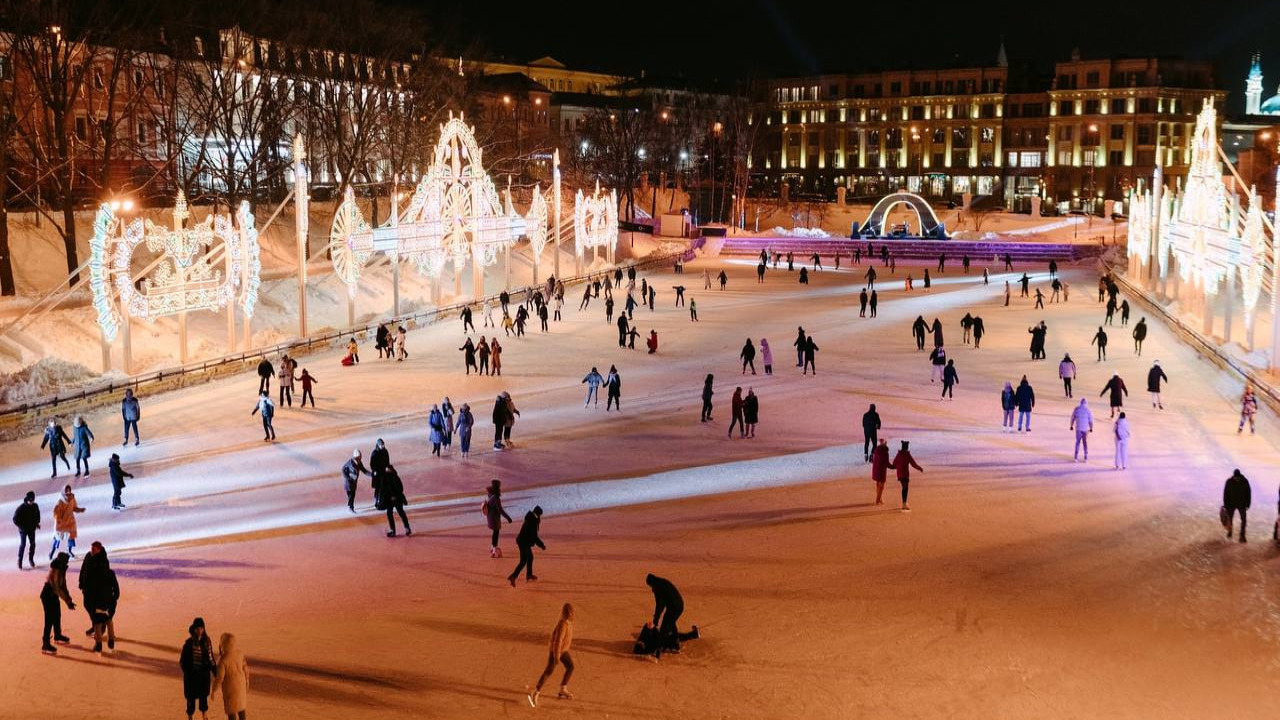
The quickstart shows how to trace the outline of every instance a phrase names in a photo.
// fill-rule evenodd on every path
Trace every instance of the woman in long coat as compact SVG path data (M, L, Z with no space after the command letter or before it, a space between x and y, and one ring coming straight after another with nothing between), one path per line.
M505 512L501 502L501 481L495 478L487 490L487 496L483 506L485 512L487 526L491 531L491 558L502 558L501 551L498 544L501 522L504 517L509 525L512 521L511 517Z
M443 415L437 405L433 405L430 411L428 421L430 433L430 441L432 445L432 454L438 457L441 457L441 446L444 440L445 427Z
M216 698L220 691L222 695L224 711L230 720L235 719L244 720L246 716L247 696L250 675L246 659L239 648L234 635L224 632L220 638L217 669L213 684L212 697Z
M82 418L77 415L73 424L73 442L75 446L76 476L81 476L81 467L83 462L83 473L85 477L89 477L89 459L91 455L91 445L94 435Z
M189 628L189 638L185 641L181 651L179 663L183 673L183 685L187 718L192 718L198 702L202 716L207 717L208 702L215 665L212 644L207 634L203 618L196 617Z
M463 403L459 412L456 429L459 435L461 453L464 458L469 456L472 433L474 425L474 417L471 411L469 404Z

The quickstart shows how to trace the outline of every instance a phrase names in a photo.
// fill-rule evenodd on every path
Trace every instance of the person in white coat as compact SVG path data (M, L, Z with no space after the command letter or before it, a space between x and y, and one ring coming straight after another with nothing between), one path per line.
M237 643L234 635L230 633L223 633L220 639L216 673L210 698L215 700L220 692L222 694L224 710L229 720L246 720L247 695L250 675L247 662Z
M1115 463L1114 468L1123 470L1127 469L1128 449L1128 442L1131 435L1125 412L1121 412L1117 420L1114 425L1115 449Z
M1080 452L1082 445L1084 450L1084 461L1087 462L1088 454L1087 436L1093 429L1093 419L1092 414L1087 405L1087 399L1082 399L1071 415L1070 428L1075 431L1075 438L1074 461L1080 461Z
M584 406L585 407L591 406L593 403L598 406L598 389L604 381L604 379L595 366L590 371L581 382L588 385L588 389Z

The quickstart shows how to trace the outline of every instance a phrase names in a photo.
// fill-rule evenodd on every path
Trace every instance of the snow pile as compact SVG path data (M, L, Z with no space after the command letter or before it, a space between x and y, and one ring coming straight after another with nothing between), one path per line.
M795 227L788 229L781 226L776 226L772 229L771 234L776 236L785 237L826 238L831 237L830 233L820 228L813 228Z
M98 379L98 375L83 365L52 357L46 357L15 373L0 375L0 406L10 406L19 404Z

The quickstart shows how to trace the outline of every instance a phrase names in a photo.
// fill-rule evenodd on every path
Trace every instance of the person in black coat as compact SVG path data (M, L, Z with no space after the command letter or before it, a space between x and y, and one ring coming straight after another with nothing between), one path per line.
M385 446L384 440L380 438L375 441L375 446L371 452L369 468L374 495L375 507L381 506L380 493L382 476L390 465L389 452Z
M189 720L193 717L197 704L202 714L207 717L208 705L208 698L210 694L212 675L216 668L211 640L209 639L203 618L197 616L189 627L189 638L185 641L181 650L179 664L183 674L183 688L186 701L186 713Z
M1241 530L1239 536L1239 542L1246 543L1247 511L1251 504L1251 486L1239 469L1235 469L1224 485L1222 506L1225 510L1224 517L1228 538L1232 538L1233 532L1232 522L1234 514L1238 512L1241 523Z
M754 359L756 355L756 349L751 339L748 337L740 353L740 357L743 363L742 368L742 373L744 376L749 365L753 375L757 374L754 365Z
M479 372L476 359L476 348L470 337L467 338L463 346L458 349L464 353L464 361L466 373L468 376L473 368Z
M689 634L678 633L677 623L684 610L683 598L672 582L666 579L650 573L646 577L646 583L650 588L655 598L655 608L651 625L657 629L663 645L656 653L660 656L663 649L679 650L679 642L700 637L695 624Z
M713 382L714 378L713 374L708 374L704 381L704 387L702 391L702 408L700 422L712 421L712 396L714 395L713 386Z
M617 321L618 337L618 346L625 348L627 335L629 328L629 323L626 314L620 314Z
M28 491L25 496L23 501L16 509L13 516L13 523L18 530L20 538L18 553L18 570L23 569L22 561L25 550L31 568L35 568L34 558L35 548L35 532L40 526L40 510L34 492Z
M347 496L349 510L354 513L354 502L358 484L358 479L361 473L370 474L363 464L361 452L357 449L353 453L352 457L343 466L341 471Z
M815 353L821 349L816 344L811 334L806 340L804 351L804 364L802 374L807 374L810 368L816 377Z
M975 349L980 348L980 343L982 338L985 333L985 328L983 319L979 316L975 316L972 320L972 335Z
M1142 344L1147 335L1147 327L1145 317L1141 317L1132 332L1132 336L1135 343L1135 353L1141 357Z
M543 512L541 506L535 506L532 510L526 513L516 540L519 553L519 562L515 569L507 578L512 587L515 587L516 581L521 571L525 569L527 582L537 580L537 576L533 572L533 547L536 546L545 551L546 547L539 535L540 523Z
M922 316L918 316L912 326L912 332L916 342L917 350L922 351L925 346L925 338L927 333L928 327Z
M881 427L881 419L873 402L862 418L862 427L864 435L864 461L869 462L871 450L876 447L878 440L878 432Z
M933 336L934 347L941 347L944 345L943 334L943 327L940 319L935 317L931 328Z
M797 357L797 367L803 367L804 363L804 354L807 343L807 337L803 327L798 327L797 339L792 343L796 347Z
M114 649L115 637L113 621L120 595L120 589L116 575L111 569L105 548L97 541L92 544L90 554L82 565L78 581L79 587L83 594L83 607L89 615L93 624L92 631L95 641L93 652L100 652L104 633L108 634L108 648Z
M1097 361L1105 360L1106 356L1106 348L1108 340L1107 334L1101 325L1090 343L1097 346Z
M375 348L378 352L380 358L390 358L391 354L391 349L389 343L389 332L385 325L380 324L377 329L376 334L376 339Z
M471 332L476 331L473 322L473 312L469 306L464 306L460 314L463 325L464 333L466 333L469 327Z
M263 357L257 368L257 372L260 378L259 394L265 392L269 394L270 390L270 379L275 375L275 371L271 362L264 356Z
M66 449L71 440L62 427L51 419L47 425L42 438L41 449L48 449L51 457L52 471L51 477L57 477L57 461L61 459L66 469L70 471L70 464L66 457Z
M878 292L875 290L871 290L869 305L870 311L870 317L874 319L877 315L878 301Z
M123 510L126 506L122 501L121 495L122 491L125 487L125 478L134 478L132 474L122 469L119 454L113 453L109 461L109 473L113 491L112 509L117 510Z
M1159 360L1156 360L1148 372L1147 383L1148 392L1151 393L1152 406L1163 410L1161 395L1161 382L1168 382L1168 378L1161 367Z
M405 510L406 501L403 484L393 466L388 464L381 472L379 478L379 506L385 510L389 527L386 537L396 537L395 514L397 512L404 527L406 537L413 534Z
M942 378L943 382L942 397L949 397L954 400L953 391L953 386L958 383L958 373L955 368L953 359L948 359L944 369Z
M866 289L864 287L859 294L859 302L860 310L859 317L866 317L866 313L869 297Z

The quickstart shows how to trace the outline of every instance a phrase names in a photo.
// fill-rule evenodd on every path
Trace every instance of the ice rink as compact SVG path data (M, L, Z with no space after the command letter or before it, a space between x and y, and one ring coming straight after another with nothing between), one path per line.
M235 632L250 664L249 718L488 718L536 713L580 718L1270 718L1280 684L1280 584L1274 543L1280 441L1271 412L1260 412L1257 435L1236 435L1241 383L1202 359L1153 317L1142 357L1135 356L1129 328L1111 327L1110 360L1097 363L1089 341L1104 317L1093 266L1067 268L1071 302L1035 310L1027 297L1003 308L1003 284L1028 270L1049 295L1043 265L982 279L980 262L965 276L956 262L923 293L920 266L881 267L879 318L859 319L856 298L865 266L813 273L807 287L782 268L757 285L752 262L697 261L682 275L652 273L658 310L636 309L639 349L651 328L661 339L657 355L619 348L601 298L579 313L580 285L567 289L563 322L503 342L503 377L464 376L459 320L410 332L406 362L381 361L369 340L356 367L339 367L337 352L307 356L299 363L317 378L316 409L278 408L276 443L264 443L254 406L258 378L246 375L142 399L142 446L121 448L118 408L85 417L97 437L91 478L52 478L38 436L0 445L7 513L32 489L43 510L36 570L15 570L16 532L0 535L0 718L182 718L179 652L192 616L204 616L211 635ZM71 645L40 655L41 603L56 493L70 480L87 512L79 516L80 554L96 539L107 546L122 589L114 655L91 654L83 611L63 611ZM363 476L354 517L347 509L339 469L356 447L368 458L376 438L384 438L409 494L414 536L389 539ZM656 663L630 654L635 634L654 609L644 578L650 572L673 580L704 637ZM860 417L875 402L893 451L905 439L925 471L913 474L910 514L900 512L892 476L880 507L861 454ZM576 604L574 700L555 700L556 676L536 711L524 699L546 660L548 636L564 601ZM425 412L445 396L471 406L477 422L472 458L430 456ZM961 382L946 403L909 331L914 317L941 318ZM1073 464L1069 412L1056 371L1065 351L1078 363L1077 397L1088 397L1096 420L1089 463ZM1249 544L1227 542L1216 518L1224 479L1238 466L1253 483ZM1114 371L1126 380L1132 439L1128 471L1112 469L1112 427L1101 388ZM536 503L545 508L536 582L509 587L519 520ZM1032 433L1001 433L1000 389L1026 374L1037 394ZM491 559L480 503L491 478L501 478L513 524L503 528L504 559ZM615 364L622 377L622 413L583 407L585 373ZM726 438L730 398L738 385L755 388L762 410L756 439ZM505 389L520 410L511 451L492 451L492 402ZM738 354L746 337L773 345L774 376L742 374ZM131 473L122 513L112 512L105 462L116 451ZM797 376L792 345L798 324L817 339L817 376ZM1157 358L1169 376L1162 412L1148 402L1145 373ZM1042 319L1048 324L1047 361L1029 361L1027 327ZM959 320L967 311L984 318L982 349L962 344ZM715 422L698 423L702 380L715 373ZM699 323L673 304L675 283L698 303ZM702 269L730 275L728 290L703 290ZM67 579L79 604L74 561Z

